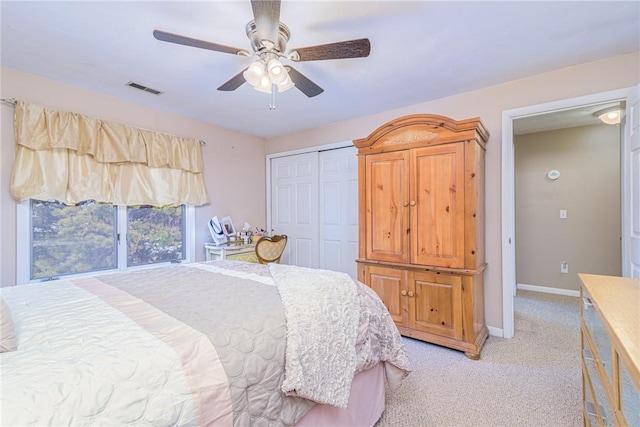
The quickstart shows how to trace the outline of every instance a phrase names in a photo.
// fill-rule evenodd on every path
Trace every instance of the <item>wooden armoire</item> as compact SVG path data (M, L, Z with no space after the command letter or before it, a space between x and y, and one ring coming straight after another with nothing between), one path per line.
M359 210L359 240L358 279L376 291L387 307L402 335L464 351L469 358L477 359L488 334L484 319L483 286L485 263L485 200L484 185L486 144L489 134L478 118L457 121L443 116L428 114L402 116L381 126L365 138L353 141L358 150Z

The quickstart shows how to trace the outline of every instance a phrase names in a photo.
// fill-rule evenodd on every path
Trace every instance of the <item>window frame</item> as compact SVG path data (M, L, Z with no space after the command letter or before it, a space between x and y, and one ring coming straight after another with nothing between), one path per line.
M32 259L31 242L31 207L30 199L16 203L16 280L17 284L40 283L43 279L30 280ZM116 215L117 221L116 233L120 233L120 238L117 244L117 268L112 269L61 276L62 279L111 273L150 268L169 264L172 262L161 262L137 266L128 267L127 256L127 206L116 205L117 209ZM184 213L185 229L185 259L181 262L186 263L195 262L195 206L185 205Z

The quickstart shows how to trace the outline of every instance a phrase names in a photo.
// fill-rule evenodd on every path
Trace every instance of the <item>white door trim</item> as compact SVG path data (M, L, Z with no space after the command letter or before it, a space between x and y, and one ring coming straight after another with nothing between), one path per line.
M269 154L266 157L266 185L265 189L266 193L266 216L267 214L266 224L267 230L272 230L271 205L271 160L274 158L322 151L347 147L353 146L353 141L343 141L345 142L332 143L324 145L316 146Z
M503 111L502 116L502 256L502 288L503 310L503 323L502 336L511 339L514 335L514 314L513 299L516 285L515 266L515 218L514 171L513 124L513 120L524 117L565 110L611 101L625 101L632 88L625 88L616 90L576 97L542 104L534 105ZM628 201L622 199L622 221L625 225L627 220L625 205ZM622 169L622 179L624 183L629 179L628 172ZM626 164L626 159L622 158L622 165ZM625 249L623 245L623 259L625 259Z
M622 207L627 216L628 220L623 223L623 266L622 275L626 277L640 278L640 182L639 178L640 172L640 84L632 88L627 98L625 125L622 133L623 137L622 158L622 172L625 177L622 188L622 196L624 200Z

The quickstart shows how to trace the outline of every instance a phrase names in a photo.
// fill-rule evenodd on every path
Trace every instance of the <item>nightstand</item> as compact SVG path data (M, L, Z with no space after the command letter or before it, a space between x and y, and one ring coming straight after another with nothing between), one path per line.
M255 244L239 245L229 245L217 246L213 244L205 244L205 253L206 261L217 260L231 260L251 262L258 262L255 252Z

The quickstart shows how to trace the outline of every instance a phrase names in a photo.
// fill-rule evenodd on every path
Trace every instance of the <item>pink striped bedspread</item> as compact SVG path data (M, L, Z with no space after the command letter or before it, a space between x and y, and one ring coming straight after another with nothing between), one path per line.
M2 425L204 425L227 426L270 425L293 426L317 403L283 393L287 324L282 303L267 266L229 261L210 262L159 267L93 277L78 278L1 289L11 310L18 337L18 351L0 354L2 373ZM356 372L346 373L351 376L382 361L386 362L388 384L397 388L410 369L400 336L384 306L372 290L359 283L358 294L361 307L358 330Z

